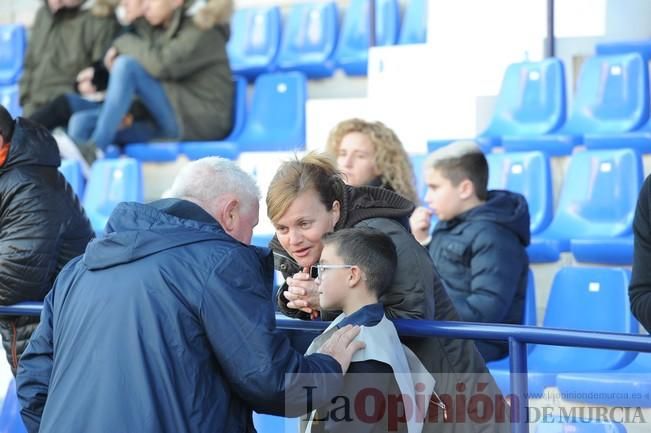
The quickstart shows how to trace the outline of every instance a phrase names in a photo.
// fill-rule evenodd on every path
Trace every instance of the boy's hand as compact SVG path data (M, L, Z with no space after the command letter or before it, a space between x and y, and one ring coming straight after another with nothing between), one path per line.
M354 354L359 350L365 348L365 345L362 341L354 341L360 331L360 327L358 326L346 325L346 326L336 331L321 347L318 352L319 353L328 355L332 357L341 365L342 373L346 374Z
M298 309L312 315L315 311L320 309L319 300L319 294L314 279L310 278L309 269L305 268L302 271L297 273L292 277L288 277L286 281L289 290L283 292L283 296L289 301L287 305L289 308Z
M431 219L433 214L432 210L424 207L418 207L412 214L409 221L412 232L415 238L420 242L425 241L429 236L431 225Z
M103 60L105 67L110 71L112 67L114 62L118 55L118 50L114 47L112 47L107 51Z

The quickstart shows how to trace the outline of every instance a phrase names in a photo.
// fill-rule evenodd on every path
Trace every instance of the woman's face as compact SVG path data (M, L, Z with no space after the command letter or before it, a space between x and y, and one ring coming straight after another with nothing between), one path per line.
M320 257L322 249L321 239L324 234L332 231L340 216L340 204L336 200L329 212L320 200L317 191L309 190L299 194L286 211L274 224L278 239L283 247L301 267L308 267L317 263Z
M375 148L368 136L360 132L352 132L347 134L342 138L337 155L337 162L338 168L344 175L344 180L348 185L355 186L361 186L366 185L382 174L375 163Z

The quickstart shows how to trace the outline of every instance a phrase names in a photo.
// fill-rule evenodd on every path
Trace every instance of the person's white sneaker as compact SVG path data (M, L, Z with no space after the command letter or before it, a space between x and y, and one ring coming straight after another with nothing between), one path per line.
M66 159L73 159L79 161L81 165L82 173L86 179L88 178L90 173L90 166L75 143L60 127L51 132L57 143L61 156Z

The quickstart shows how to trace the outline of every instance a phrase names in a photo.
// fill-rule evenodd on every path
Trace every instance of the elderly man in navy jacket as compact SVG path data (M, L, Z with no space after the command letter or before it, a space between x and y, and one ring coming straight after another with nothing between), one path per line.
M259 192L253 180L233 163L213 156L190 164L179 174L171 191L171 197L150 204L122 203L115 209L107 225L107 235L90 243L85 253L65 267L45 302L40 324L20 362L16 384L24 421L29 432L171 432L253 432L252 410L279 415L294 410L284 403L304 394L302 376L315 380L314 405L326 402L341 389L343 372L362 343L353 341L360 329L353 327L341 330L320 353L305 357L291 349L286 337L276 332L272 296L273 260L268 250L248 246L258 217ZM295 416L306 408L298 403Z

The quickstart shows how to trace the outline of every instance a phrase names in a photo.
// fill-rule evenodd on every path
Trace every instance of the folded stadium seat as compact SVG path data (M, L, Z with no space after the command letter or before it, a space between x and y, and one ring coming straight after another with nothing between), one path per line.
M3 433L26 433L26 429L22 420L20 413L21 407L17 398L15 382L15 379L12 377L2 405L2 409L0 413L0 431Z
M275 65L275 59L278 52L281 32L281 16L280 9L275 6L266 7L248 8L236 10L231 19L231 27L232 33L227 45L227 50L231 68L234 74L242 76L250 80L254 79L260 74L274 71Z
M25 55L27 39L25 26L18 24L14 25L0 25L0 85L6 85L17 84L23 69L23 60Z
M0 86L0 104L4 106L10 113L14 117L20 116L22 113L22 109L20 105L19 98L19 88L18 84L13 84L15 85Z
M556 213L548 228L534 237L528 251L531 262L556 262L562 253L571 251L571 239L582 239L595 240L591 254L607 256L615 251L608 251L608 240L614 238L625 238L631 235L636 203L643 179L642 163L638 154L630 149L613 150L587 151L575 153L571 159L564 180ZM604 239L603 243L597 241Z
M367 75L368 67L368 54L370 38L370 0L351 0L344 16L335 56L337 64L347 75L356 76L362 76ZM393 45L398 41L400 13L397 0L375 0L375 46Z
M489 152L492 148L500 145L503 139L508 138L519 140L525 137L535 137L556 131L565 121L566 110L565 79L563 64L559 59L552 58L537 62L528 62L516 63L509 65L503 78L500 92L497 98L493 115L488 127L475 139L484 152ZM452 140L434 140L427 143L431 151L446 144ZM537 150L524 147L517 150Z
M488 188L508 190L522 194L528 201L530 217L530 230L533 235L541 232L551 223L553 212L553 196L550 164L548 158L541 152L515 152L513 153L495 153L486 155L489 168L489 177Z
M307 94L307 85L305 75L299 72L263 74L256 80L250 110L243 131L237 141L240 152L261 151L290 151L305 148L305 105Z
M647 62L651 61L651 39L646 40L628 41L606 42L602 42L595 45L595 53L598 55L615 55L633 53L639 53L644 59Z
M253 423L258 433L295 433L299 431L299 418L286 418L253 412Z
M585 410L574 411L575 408L567 408L568 416L563 419L557 416L552 418L543 417L541 410L540 421L533 432L536 433L627 433L625 426L619 422L603 420L603 416L597 415L597 411ZM602 418L598 420L585 419L584 416L588 416L592 413L594 417ZM559 413L558 409L553 413Z
M82 170L80 162L78 160L70 159L62 159L61 164L59 170L63 175L74 191L80 199L83 198L84 194L85 181Z
M600 239L572 239L570 242L570 249L576 261L581 262L610 265L630 266L633 262L634 242L633 235L620 238Z
M562 268L556 275L553 282L542 327L579 330L609 332L632 333L637 331L637 324L631 313L627 293L630 276L626 270L615 268ZM530 393L539 394L547 387L554 386L557 373L576 372L612 371L625 366L633 360L634 354L630 352L559 346L535 345L528 355L528 381ZM510 391L509 358L487 364L501 391L508 395Z
M236 142L243 130L246 119L247 107L247 81L242 77L234 77L233 127L228 136L221 140L216 141L194 142L184 142L180 143L180 152L186 155L189 159L194 160L209 156L219 156L229 159L237 159L239 152Z
M107 221L111 213L117 204L124 201L143 202L143 185L141 165L138 160L131 158L120 158L118 159L106 159L98 160L92 165L90 174L85 190L83 204L94 231L99 234L103 233Z
M111 159L119 158L121 156L122 152L121 148L119 146L115 145L109 145L105 151L104 154L104 158Z
M279 69L286 71L294 70L304 72L309 78L319 78L331 76L335 69L334 54L338 33L338 16L336 4L332 2L325 3L304 3L293 6L284 25L282 39L276 64Z
M604 405L620 407L651 407L651 365L651 353L639 353L632 363L618 370L598 373L564 373L557 376L556 384L565 400L576 401L598 405Z
M537 314L536 307L537 305L536 300L534 276L532 271L530 268L528 272L527 289L525 299L524 315L523 316L522 325L531 326L537 326Z
M503 145L507 151L540 150L554 156L571 154L574 146L582 143L585 135L595 136L627 133L641 127L649 115L649 87L647 65L638 53L613 56L597 56L587 59L582 66L578 80L571 113L566 123L557 131L552 134L532 137L503 137Z
M415 44L423 44L427 42L427 24L428 12L427 10L428 0L409 0L406 6L401 26L398 44L402 45Z

